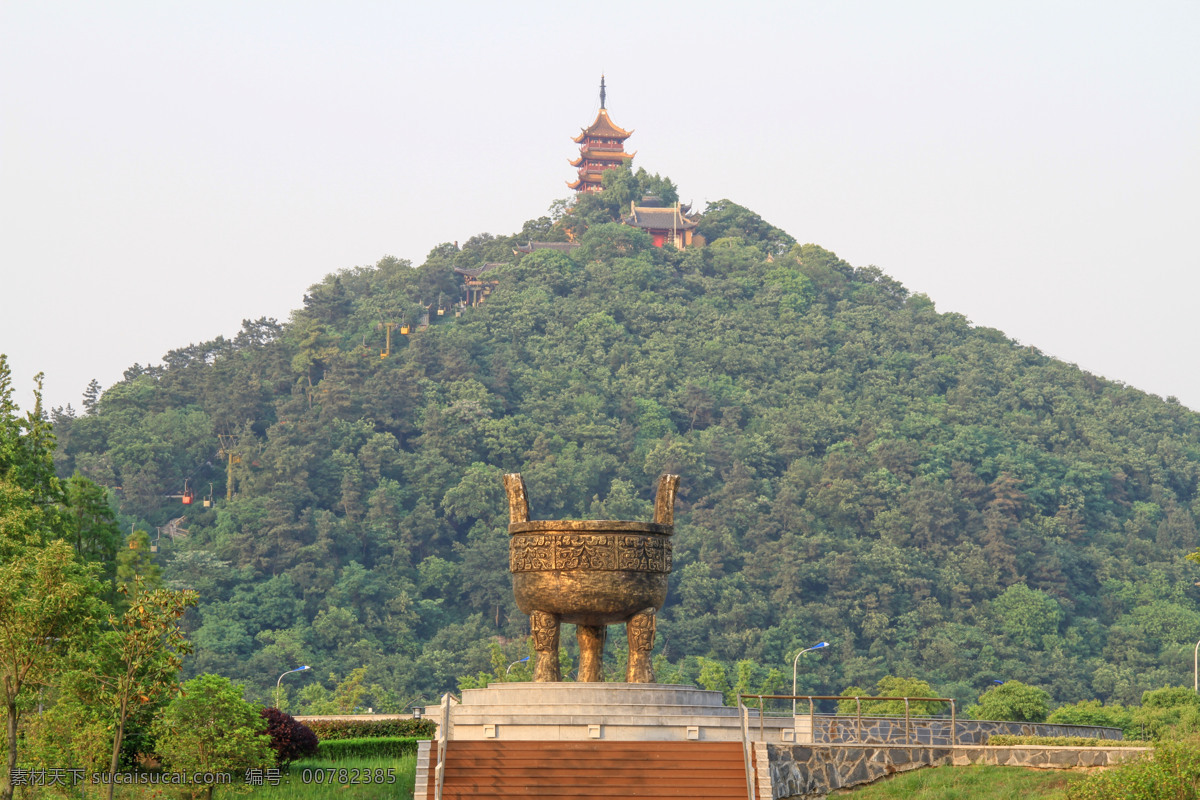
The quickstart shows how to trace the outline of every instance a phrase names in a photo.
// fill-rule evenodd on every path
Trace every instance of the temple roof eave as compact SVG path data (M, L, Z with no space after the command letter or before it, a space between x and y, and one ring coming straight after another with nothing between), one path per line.
M636 154L632 154L614 151L610 152L598 151L593 151L582 154L574 160L569 160L569 165L577 167L587 159L598 161L616 163L633 159ZM598 155L598 152L603 152L603 155Z
M601 134L592 133L590 129L581 129L581 134L575 137L571 137L572 141L576 143L581 143L590 136L601 136ZM619 136L608 135L604 138L614 138L619 139L622 141L630 137L634 134L635 130L630 130Z
M679 206L666 208L634 207L628 216L623 216L623 222L628 225L645 230L673 230L682 231L693 230L698 227L699 221L691 220L679 213Z
M606 109L601 108L595 121L587 128L581 130L581 134L577 137L573 137L573 141L579 143L589 136L609 138L614 138L622 141L633 135L634 130L625 130L614 124L608 116Z

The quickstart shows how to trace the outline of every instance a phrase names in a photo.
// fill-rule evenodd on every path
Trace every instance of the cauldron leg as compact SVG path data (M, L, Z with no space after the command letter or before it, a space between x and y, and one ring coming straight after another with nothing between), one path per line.
M577 637L580 653L578 676L579 682L603 682L602 662L603 648L606 636L606 626L599 626L577 625Z
M626 623L629 648L629 655L626 681L630 683L651 683L655 682L651 659L651 653L654 642L656 627L655 609L650 607L635 615Z
M537 658L534 675L534 682L557 682L561 680L559 668L559 618L555 615L547 612L534 610L530 615L531 632Z

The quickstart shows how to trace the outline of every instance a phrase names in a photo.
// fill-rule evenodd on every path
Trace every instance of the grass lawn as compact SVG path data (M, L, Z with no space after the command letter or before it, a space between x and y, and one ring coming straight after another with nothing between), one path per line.
M848 795L858 800L1065 800L1068 781L1079 778L1077 774L1059 770L1044 770L997 766L968 766L925 768L903 773L864 787L837 792L838 795Z
M413 797L416 766L416 754L407 756L348 759L333 761L306 760L296 762L281 772L279 785L246 786L243 774L233 775L233 787L217 787L214 800L245 798L253 800L393 800ZM85 784L71 792L44 786L18 786L16 793L17 800L35 800L39 798L83 798L90 800L105 797L103 788ZM180 788L146 785L118 785L115 792L115 800L174 800L180 796Z

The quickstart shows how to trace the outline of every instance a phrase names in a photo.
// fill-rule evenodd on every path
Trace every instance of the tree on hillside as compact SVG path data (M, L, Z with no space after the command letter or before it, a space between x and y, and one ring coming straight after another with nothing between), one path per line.
M527 226L525 239L566 238L564 224L578 222L575 249L514 255L512 236L482 234L436 248L417 266L392 258L330 274L289 321L172 352L165 367L139 367L100 396L94 412L72 419L61 466L116 487L122 516L164 526L180 509L161 496L192 474L221 485L226 460L213 460L217 432L238 431L235 496L189 513L189 535L163 547L164 580L202 589L191 670L234 675L261 699L269 696L273 662L310 663L319 676L365 667L363 704L379 705L378 685L411 697L445 692L456 677L488 670L488 640L524 641L527 622L512 606L501 500L474 488L476 476L520 470L543 519L629 515L651 502L649 483L661 470L683 473L670 595L659 617L659 657L694 682L700 657L719 663L728 685L742 683L739 660L785 669L796 641L839 640L845 653L810 665L803 691L827 695L848 684L871 687L886 674L918 675L947 695L974 700L994 675L1018 676L1063 702L1094 697L1128 704L1185 673L1200 615L1192 564L1177 557L1199 545L1200 415L1060 362L914 295L875 267L856 267L816 244L799 245L743 207L718 201L704 211L710 243L678 252L614 221L625 210L614 195L576 198L579 210ZM397 339L385 359L383 322L404 319L455 286L454 266L505 261L485 302ZM608 179L629 184L638 171Z
M88 634L89 624L94 623L99 585L90 569L79 563L69 545L60 540L41 547L31 547L0 562L0 697L4 702L9 779L2 795L3 800L11 800L13 793L12 777L18 758L18 731L22 712L34 691L51 684L63 655Z
M785 252L796 244L795 238L767 222L751 210L725 199L707 203L697 231L709 242L728 237L737 237L749 242L759 242L765 244L769 253L778 254Z
M114 724L109 773L117 773L127 723L139 708L160 702L178 691L178 679L183 655L192 650L179 626L180 617L199 601L195 591L147 590L139 575L120 588L120 592L128 598L124 614L108 617L112 630L102 635L94 648L98 662L90 674L101 688L101 695ZM109 782L106 796L111 800L115 783Z
M204 674L184 683L179 694L163 710L153 724L157 749L172 770L189 774L223 772L241 776L249 769L271 767L275 762L275 755L270 746L270 737L266 734L267 722L261 714L261 708L245 701L242 695L242 687L218 675ZM187 788L192 798L203 797L212 800L216 786L192 783Z
M1060 706L1048 715L1045 721L1052 724L1115 727L1123 730L1127 738L1136 738L1141 735L1140 729L1133 724L1133 709L1119 704L1105 704L1093 699Z
M111 573L122 539L120 530L104 489L83 476L77 471L65 484L66 502L69 513L69 539L81 561L94 561L110 572L106 577L111 578Z
M856 686L849 686L841 692L842 697L863 698L857 701L852 699L838 701L838 714L853 715L860 712L867 715L912 715L929 716L947 711L947 704L935 701L923 700L870 700L871 692ZM875 686L874 696L902 698L931 698L939 695L925 680L888 675L880 679Z
M1019 681L1011 680L988 688L979 698L978 703L968 706L964 711L965 716L976 719L1004 721L1031 722L1044 722L1049 714L1049 694L1041 688L1025 684Z
M35 394L35 409L19 419L12 399L7 359L0 353L0 697L4 705L8 780L0 797L11 800L13 793L12 775L17 763L21 715L34 692L50 684L65 654L87 635L96 615L100 585L94 576L95 568L82 565L68 543L54 537L61 532L63 519L59 504L64 497L52 467L53 438L41 413L40 389Z

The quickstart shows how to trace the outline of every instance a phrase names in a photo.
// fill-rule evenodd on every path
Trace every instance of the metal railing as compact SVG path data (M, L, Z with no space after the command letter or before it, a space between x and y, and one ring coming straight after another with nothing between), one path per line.
M912 745L913 719L911 704L915 702L936 702L949 703L951 716L949 720L951 747L957 747L957 725L956 704L954 699L941 697L852 696L775 695L757 694L738 694L738 708L743 717L743 735L748 754L749 718L749 708L745 705L744 700L757 699L759 708L759 741L765 741L765 711L764 700L792 700L793 731L797 725L796 700L808 700L809 729L815 742L817 728L815 707L816 701L836 701L843 702L851 700L855 701L856 738L854 743L864 743L862 701L900 701L904 702L905 745ZM868 718L891 718L900 719L899 715L869 713ZM923 714L917 718L928 719Z
M744 766L747 784L747 794L748 800L755 800L756 778L752 765L751 747L749 733L749 710L742 702L740 693L738 699L738 709L741 722ZM760 709L760 725L762 715Z
M438 750L437 756L438 760L435 770L435 800L442 800L447 749L450 738L450 708L459 702L449 693L445 693L442 698L440 705L440 717L436 739Z

